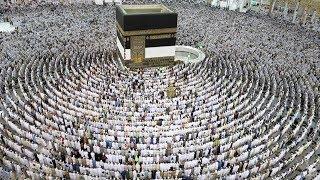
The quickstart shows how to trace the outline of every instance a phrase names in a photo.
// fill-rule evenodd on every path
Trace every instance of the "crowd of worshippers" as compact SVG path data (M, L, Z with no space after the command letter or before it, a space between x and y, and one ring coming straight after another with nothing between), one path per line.
M55 95L48 92L45 96L42 91L39 96L44 97L43 103L25 102L25 110L32 106L31 119L38 119L36 113L40 113L50 117L45 112L45 104L53 103L59 103L58 97L68 97L68 107L71 111L73 105L79 108L91 105L98 107L103 106L95 102L114 102L113 106L104 116L110 114L106 122L104 117L97 119L90 117L81 117L78 122L70 122L68 118L57 119L58 114L54 108L50 118L56 120L58 132L44 124L38 127L49 133L58 139L46 142L47 151L43 150L33 153L27 150L20 150L34 161L27 162L21 159L21 164L27 165L30 176L34 178L39 177L30 171L45 173L46 176L54 176L74 179L78 179L80 175L89 174L96 177L114 177L118 179L161 179L165 177L170 178L195 178L206 179L221 176L230 176L231 179L246 178L264 169L268 169L268 164L260 163L260 157L256 157L252 160L247 160L248 154L232 148L244 143L247 151L254 153L260 151L252 143L259 135L249 136L250 141L246 142L246 138L251 132L250 128L243 129L240 134L242 138L235 134L236 142L221 146L222 138L234 136L227 131L221 132L217 138L217 129L226 125L239 118L239 114L237 111L224 118L217 114L217 118L224 121L220 123L216 123L208 117L200 121L199 118L206 115L201 113L207 106L206 96L216 92L220 100L225 94L228 99L234 95L229 91L224 94L222 89L209 89L205 92L196 92L194 82L201 85L217 82L212 76L217 72L211 69L218 67L219 63L208 65L210 61L206 60L194 68L186 64L173 68L169 71L159 70L142 70L133 76L124 77L116 67L110 68L111 62L99 63L99 53L88 56L75 51L71 57L73 62L85 59L89 60L88 64L76 67L89 75L87 79L78 79L79 75L66 71L59 72L65 75L50 83L61 92ZM142 135L150 128L162 128L162 119L155 120L155 116L171 114L170 121L177 122L188 118L188 123L199 123L195 128L207 127L206 131L186 131L167 137L157 131L146 136ZM118 114L112 111L119 107L128 108L133 106L133 112L147 112L148 116L143 116L139 119L133 120L133 124L137 121L155 123L157 125L147 125L133 135L128 136L119 132L124 132L126 126L118 127L113 122L130 123L130 111L124 112L125 121L117 120ZM77 91L82 89L99 90L102 94L101 101L95 99L86 105L82 99L71 100L67 95L61 95L63 88L67 88L63 82L66 77L75 82L81 81L81 88L77 89L77 85L71 86ZM169 80L174 80L183 79L182 84L189 83L187 87L183 88L182 96L174 101L158 98L163 95L155 96L162 90L151 86L157 85L159 87ZM2 164L13 167L18 177L23 171L19 165L13 165L4 158ZM1 135L1 144L19 149L16 145ZM266 173L266 177L274 175L282 166L270 169ZM299 143L297 140L288 139L279 143L281 148L284 144ZM112 97L116 95L131 101L127 103L116 103L118 99ZM111 87L116 81L123 94L118 94ZM164 107L170 107L169 111L161 112L162 107L152 107L153 104L159 105L165 103ZM30 134L33 146L40 141L38 136ZM258 112L257 107L252 107L249 119L254 119L254 115ZM107 76L107 81L101 81L97 84L95 77ZM9 125L4 124L1 130L10 135ZM318 134L308 134L306 141L311 141L314 136L319 138ZM229 160L221 155L228 149L230 149ZM265 127L261 128L259 133L266 132L269 122L265 121ZM15 159L15 154L9 151L4 150L6 155ZM223 62L228 59L220 57L217 61L231 64L235 62ZM27 120L20 120L21 126L26 127ZM226 72L225 76L229 80L234 78ZM206 136L210 144L202 144ZM208 75L211 75L209 83L204 81ZM185 109L191 109L190 116L185 113ZM156 103L143 103L143 100L150 100ZM143 92L145 93L141 101L137 101ZM308 104L307 109L312 109L314 104ZM59 59L61 64L66 65L65 60ZM223 106L221 110L228 111L227 106ZM202 72L204 68L208 68L207 73ZM178 114L170 113L180 109ZM301 103L306 101L303 94ZM130 102L134 103L141 102L139 104L130 105ZM89 116L90 110L84 110ZM149 154L151 150L158 154ZM90 94L83 92L90 99ZM195 107L188 100L194 101ZM75 136L70 139L67 134ZM89 67L89 71L85 71L85 67ZM59 132L67 132L59 136ZM181 73L188 70L189 74ZM211 174L215 169L218 173ZM308 129L306 123L303 128ZM253 165L254 169L247 169ZM129 89L128 95L124 92ZM218 112L211 111L212 115ZM43 58L50 61L49 57ZM24 141L20 138L17 142ZM269 149L266 156L270 155ZM300 124L296 120L294 124ZM277 126L281 130L285 128ZM106 134L111 135L107 139ZM166 146L161 147L165 142ZM92 58L95 62L90 62ZM21 135L21 130L17 130ZM176 119L171 115L175 115Z
M72 105L81 108L92 104L84 104L83 100L73 100L69 97L61 94L63 88L68 88L63 84L65 76L76 82L82 80L81 88L77 89L77 85L72 86L76 91L83 89L98 90L102 93L102 101L94 99L93 106L98 107L103 105L95 102L114 102L113 107L103 116L108 116L106 122L104 117L97 119L86 117L81 118L76 123L63 118L59 120L52 117L48 119L55 119L60 131L76 137L69 139L66 134L60 136L56 131L41 124L40 128L55 135L58 140L46 142L46 147L51 156L44 152L36 152L30 155L30 151L20 149L35 161L21 162L35 172L43 172L47 176L54 176L74 179L78 179L80 175L88 174L98 177L114 177L118 179L160 179L165 177L174 178L190 178L199 177L205 179L221 176L230 176L231 179L246 178L264 169L268 169L268 164L262 163L260 157L255 157L252 161L247 159L249 154L232 148L245 142L246 151L254 153L260 151L252 143L254 139L258 138L258 134L248 136L250 141L246 142L246 138L251 132L250 127L241 131L241 139L234 133L237 141L221 146L222 138L234 136L225 131L216 136L217 129L226 125L238 119L240 115L237 111L224 118L217 114L217 118L224 121L217 124L209 124L210 118L199 121L199 117L206 116L199 111L206 107L206 103L211 103L204 98L211 93L216 92L220 100L225 94L228 99L234 95L230 91L223 93L222 89L209 89L205 92L196 92L194 83L203 85L208 83L204 81L209 73L211 76L209 84L217 81L212 77L218 72L209 69L218 67L218 64L208 65L210 61L206 61L194 68L186 64L174 68L167 72L150 70L142 70L133 76L124 77L117 68L110 68L111 61L104 64L98 62L76 67L89 75L87 79L78 79L79 75L66 71L59 72L65 74L53 82L54 87L60 90L60 94L53 95L49 93L45 95L40 92L40 96L45 98L41 104L30 102L25 102L25 110L33 106L30 119L38 119L36 113L45 114L44 105L50 102L59 103L58 97L64 96L69 98L68 102L70 110ZM157 131L147 136L143 135L145 130L156 127L161 129L163 119L155 120L155 116L170 114L178 109L182 110L175 117L171 116L169 121L176 122L180 121L178 116L183 119L188 119L188 123L199 123L195 128L205 126L208 131L186 131L170 137L162 136ZM141 119L132 120L133 123L138 121L156 123L156 126L147 125L134 135L127 136L121 133L125 127L118 128L113 122L126 123L131 123L129 112L125 112L125 121L117 120L117 114L112 111L119 107L128 108L133 106L133 112L147 112L148 116L141 116ZM184 89L181 98L172 102L166 99L161 101L161 95L155 96L162 90L151 86L156 85L160 87L168 80L176 80L183 79L182 84L190 82ZM75 51L71 57L73 62L88 58L89 59L98 60L99 53L90 57ZM19 165L11 165L9 161L3 160L3 164L13 167L18 176L24 172ZM266 173L266 178L275 174L283 167L270 168ZM153 104L160 104L165 101L166 106L170 107L169 111L161 112L162 107L152 107ZM165 151L157 154L148 153L159 148L166 141ZM145 93L142 100L150 100L155 103L145 103L135 104L143 92ZM279 142L281 147L291 143L296 143L300 141L289 139ZM2 145L17 147L1 135ZM116 81L123 94L118 94L111 87ZM249 119L253 119L258 112L257 107L252 107ZM131 100L127 103L116 103L118 98L114 98L115 94L123 99ZM107 81L100 81L97 85L95 77L108 76ZM308 134L305 140L311 142L313 137L319 137L318 134ZM32 143L41 142L36 135L31 135ZM264 128L259 129L259 133L265 132L270 122L265 122ZM10 134L9 128L6 124L0 129L5 131L5 134ZM220 154L231 148L227 159ZM235 63L224 58L220 57L219 62ZM202 144L205 137L209 137L209 144ZM307 103L307 109L312 109L314 104ZM187 109L191 109L190 116L183 112ZM14 157L9 151L5 151L6 156ZM228 111L227 105L223 105L221 110ZM201 74L204 68L208 68L207 74ZM232 76L225 73L226 78L232 80ZM189 104L188 100L194 101L195 106ZM58 116L54 109L51 116ZM23 119L20 126L26 127L25 123ZM30 176L35 178L38 176L29 172ZM59 59L60 63L66 65L63 59ZM303 94L301 102L307 101ZM305 124L303 129L307 129L309 124ZM190 74L180 73L187 70ZM112 137L106 138L106 132ZM86 72L85 67L92 67ZM296 118L295 125L300 124ZM90 95L82 91L90 99ZM210 173L216 169L218 173ZM279 130L286 129L278 126ZM194 141L198 142L195 144L189 144ZM130 89L129 94L124 92ZM268 148L268 157L271 153ZM108 97L103 95L111 93ZM313 127L309 129L316 129L319 127ZM88 110L83 112L90 114ZM121 143L125 137L125 143ZM319 142L318 138L313 142ZM187 149L179 149L180 146ZM274 88L269 91L276 91ZM255 81L250 78L250 82Z
M294 24L289 24L277 19L252 12L244 13L221 10L199 4L193 4L183 1L173 1L165 5L178 13L178 25L177 44L196 46L200 43L204 45L202 50L209 54L218 54L229 62L238 61L242 67L252 67L252 71L270 68L281 77L287 77L287 72L300 72L295 74L298 79L303 77L312 83L312 89L318 90L320 78L319 45L320 41L318 32L307 30ZM70 6L42 5L29 8L23 7L15 7L6 11L4 15L17 27L17 31L10 34L6 33L0 33L0 38L2 42L0 58L1 75L19 67L29 58L33 58L38 55L47 54L48 59L53 54L59 54L66 51L77 52L70 58L75 61L79 59L76 53L94 51L114 52L116 48L114 40L116 35L114 21L115 12L112 4L101 6L77 4ZM203 174L202 179L208 178L209 171L201 165L208 163L208 159L201 157L207 157L211 154L216 155L222 154L219 140L227 134L221 134L219 138L214 138L216 127L210 126L210 141L214 142L213 147L197 151L190 158L188 152L180 152L186 157L174 155L172 146L169 142L163 155L157 154L149 161L164 164L151 171L144 171L148 165L142 163L142 158L146 151L137 150L137 144L157 145L160 141L159 136L151 135L146 138L142 136L131 136L129 142L122 146L118 146L117 131L115 131L114 139L105 140L101 146L94 140L93 133L96 127L90 127L90 120L84 120L84 126L89 128L79 137L79 141L73 142L62 137L58 140L63 144L74 143L74 148L64 148L56 143L48 142L53 149L51 160L39 153L32 154L37 165L50 164L55 168L79 173L85 171L80 164L88 164L93 168L90 174L101 175L103 169L117 169L113 175L119 178L136 179L140 177L150 177L154 179L160 179L165 171L172 173L169 177L190 177ZM249 177L249 171L245 171L249 165L248 161L235 166L222 159L215 159L214 162L217 170L223 169L227 172L220 172L225 175L243 171L240 177ZM129 85L124 82L124 86L129 86L134 90L142 92L147 88L158 90L155 86L133 79ZM174 137L173 142L178 143L185 147L190 139L198 139L200 133L188 133ZM82 125L70 123L63 121L58 124L62 130L71 134ZM124 92L121 98L108 96L104 98L115 102L115 107L124 107L124 102L120 100L130 95ZM121 75L118 70L112 69L104 73L113 75L110 79L111 83L121 82ZM195 167L193 171L184 172L185 167L179 163L179 157L192 160L190 166ZM166 97L163 90L152 96L155 105ZM185 107L191 109L190 121L195 123L196 109L186 103ZM182 99L191 99L198 96L197 92L190 90ZM6 92L4 76L0 77L1 91L2 95ZM163 72L156 72L147 77L162 77ZM239 118L239 114L235 112L226 122ZM231 156L238 157L241 153L237 151L232 151ZM42 105L27 105L36 108L41 112ZM155 116L141 118L153 122ZM185 81L191 81L187 74L182 74ZM201 72L201 65L192 73L196 74ZM53 82L56 88L62 90L59 86L60 81ZM107 129L113 129L112 123L103 127ZM1 134L2 145L8 143ZM137 104L132 105L136 111L141 107ZM102 167L101 162L108 162L108 160L116 163L112 164L104 163ZM92 87L99 89L99 86L91 82ZM156 123L161 126L163 121L159 119ZM130 165L133 169L126 169L124 165ZM143 1L127 2L130 3L146 3ZM82 162L78 162L79 157L85 157ZM152 111L157 112L157 107L151 107ZM273 175L273 170L269 170L268 176ZM74 105L78 107L80 103L75 100ZM68 174L63 174L64 177L73 178ZM247 134L251 130L246 130L242 134ZM4 102L5 97L1 97L0 101ZM232 97L231 91L226 97ZM184 69L187 65L176 68ZM31 167L35 169L41 169L42 167ZM204 102L200 97L197 101ZM125 156L121 151L128 152ZM118 155L110 156L111 152ZM174 71L173 77L178 76ZM247 149L251 149L250 142ZM88 79L85 84L90 84ZM142 76L148 76L141 72ZM249 119L253 119L252 113ZM37 141L35 136L33 142ZM95 71L91 71L93 76ZM112 91L107 88L106 91Z

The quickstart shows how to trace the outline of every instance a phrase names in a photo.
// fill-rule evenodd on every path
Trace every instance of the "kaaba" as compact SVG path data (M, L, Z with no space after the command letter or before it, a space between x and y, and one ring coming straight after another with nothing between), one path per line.
M175 49L177 26L177 14L163 5L116 5L116 12L117 40L117 47L119 56L124 64L128 67L135 68L159 66L163 66L174 65Z

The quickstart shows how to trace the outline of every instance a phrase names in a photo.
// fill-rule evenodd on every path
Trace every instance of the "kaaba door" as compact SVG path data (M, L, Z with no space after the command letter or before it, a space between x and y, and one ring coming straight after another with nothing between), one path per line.
M145 56L145 36L131 36L130 39L131 55L131 59L133 62L134 63L140 63L144 60Z

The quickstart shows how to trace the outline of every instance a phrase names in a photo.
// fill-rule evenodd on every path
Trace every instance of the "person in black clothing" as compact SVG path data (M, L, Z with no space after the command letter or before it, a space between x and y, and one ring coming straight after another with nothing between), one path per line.
M126 170L125 170L121 172L122 179L126 179L126 173L127 175Z
M61 153L61 157L60 155L62 161L65 162L66 159L64 153ZM89 154L90 154L90 153L89 152Z
M156 173L157 171L156 170L152 170L152 177L150 178L155 179L156 179Z
M0 135L2 143L5 144L5 143L4 139L2 135Z
M54 168L56 168L56 162L54 158L52 161L52 163Z
M36 153L34 153L34 158L39 164L39 159Z

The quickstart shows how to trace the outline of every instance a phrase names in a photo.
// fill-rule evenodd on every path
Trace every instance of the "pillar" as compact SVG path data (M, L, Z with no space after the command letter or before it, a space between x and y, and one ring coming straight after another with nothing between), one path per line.
M304 7L303 15L302 15L301 19L302 25L305 25L306 24L306 20L308 15L307 10L308 12L308 8L306 7Z
M270 6L269 11L270 16L273 12L275 6L276 0L273 0Z
M284 10L284 17L287 18L288 12L288 0L286 0Z
M296 7L295 7L293 16L292 23L295 23L297 15L297 13L299 6L299 2L297 2L296 5Z

